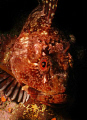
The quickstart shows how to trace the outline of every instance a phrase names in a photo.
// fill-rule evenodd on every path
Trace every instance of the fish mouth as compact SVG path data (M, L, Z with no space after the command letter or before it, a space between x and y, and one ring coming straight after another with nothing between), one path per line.
M59 93L55 94L57 93L49 94L48 94L44 92L39 91L39 93L37 97L38 101L45 102L43 103L56 104L65 103L67 100L67 95L64 91L64 93Z
M55 95L62 94L60 95L64 94L68 94L66 92L60 93L62 92L57 93L53 93L43 92L32 87L30 87L26 85L25 84L22 88L23 91L24 89L27 93L34 94L45 95L49 96L50 95Z
M41 102L44 103L51 103L49 104L53 103L57 103L56 104L60 103L64 103L66 101L67 95L64 91L64 93L57 93L49 94L45 92L37 90L37 89L27 86L24 86L23 88L23 90L25 90L29 95L30 93L31 98L36 99L36 100ZM26 89L24 89L24 88L28 88Z

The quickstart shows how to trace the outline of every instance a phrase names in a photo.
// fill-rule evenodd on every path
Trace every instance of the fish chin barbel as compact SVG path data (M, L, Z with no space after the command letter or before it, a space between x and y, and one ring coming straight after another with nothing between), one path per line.
M69 67L72 66L72 58L68 50L70 46L70 41L68 41L72 38L70 36L66 36L61 32L52 27L51 26L53 17L55 13L56 7L57 9L57 0L42 0L37 8L31 12L26 23L25 24L18 38L17 38L11 51L10 62L12 72L16 79L19 84L23 85L22 90L25 90L32 98L42 102L45 103L61 103L66 101L67 97L65 93L66 89Z

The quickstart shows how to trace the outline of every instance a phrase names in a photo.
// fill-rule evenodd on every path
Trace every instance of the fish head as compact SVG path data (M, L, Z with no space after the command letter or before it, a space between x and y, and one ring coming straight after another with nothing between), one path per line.
M68 50L70 46L70 44L66 37L60 32L59 31L54 29L55 28L51 28L42 31L30 33L23 32L17 39L13 47L12 55L10 59L11 69L17 81L23 85L23 86L27 85L29 89L25 90L32 96L32 94L37 96L35 98L40 101L47 103L60 103L66 101L67 96L65 92L66 90L68 75L69 68L71 64L72 58Z

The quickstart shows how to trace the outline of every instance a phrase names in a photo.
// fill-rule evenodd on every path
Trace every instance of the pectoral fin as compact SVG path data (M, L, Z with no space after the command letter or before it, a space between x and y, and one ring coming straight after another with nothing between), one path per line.
M23 102L24 103L28 101L29 99L29 94L27 94L27 92L23 90L22 85L21 87L20 83L17 82L16 79L4 71L0 69L0 91L4 91L4 92L7 97L11 98L11 100L18 102Z

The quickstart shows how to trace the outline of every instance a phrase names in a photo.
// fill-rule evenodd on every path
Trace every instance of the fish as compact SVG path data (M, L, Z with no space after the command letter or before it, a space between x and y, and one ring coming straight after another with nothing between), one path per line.
M67 92L66 94L67 83L69 76L69 70L72 68L73 64L73 60L71 55L69 51L71 43L74 39L73 35L64 34L64 32L59 30L59 29L52 26L52 21L54 17L57 8L58 0L38 0L39 5L30 13L18 37L16 36L12 37L9 35L6 36L8 37L4 37L4 35L1 35L0 40L0 91L4 91L6 96L10 97L12 101L13 100L17 99L17 102L21 102L25 103L26 102L31 98L45 104L56 104L65 103L67 100Z

